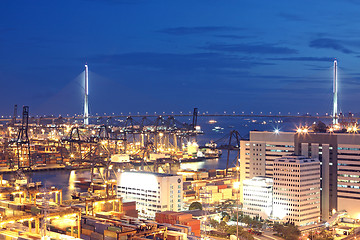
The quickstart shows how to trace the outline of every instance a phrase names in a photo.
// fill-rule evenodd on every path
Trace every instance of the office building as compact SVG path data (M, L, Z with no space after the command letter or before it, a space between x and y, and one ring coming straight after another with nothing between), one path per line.
M316 223L320 221L320 163L318 159L312 159L302 156L296 156L292 155L276 159L273 164L273 178L274 182L273 193L273 218L288 222L296 224L294 225L302 226Z
M321 163L320 181L321 185L321 219L327 221L333 210L346 210L353 217L360 218L360 134L354 133L315 133L306 131L292 132L275 132L251 131L249 140L240 141L241 153L240 175L241 181L257 176L273 177L273 165L274 159L288 155L293 153L311 158L317 158Z
M182 211L183 196L182 177L177 175L161 173L145 172L135 172L131 171L129 172L121 172L117 181L117 195L127 201L136 201L136 206L140 217L147 218L155 218L155 213L165 211Z
M267 219L272 215L273 205L273 179L268 177L262 177L260 176L249 179L243 181L243 206L242 210L244 214L249 216L258 218Z
M273 132L251 131L250 134L250 140L242 140L240 143L241 152L240 150L240 183L242 184L245 179L250 179L256 176L262 176L273 177L273 163L276 158L282 157L286 155L292 154L294 151L294 133L290 132L285 132L277 133ZM242 197L240 201L243 201ZM242 185L241 190L243 187Z

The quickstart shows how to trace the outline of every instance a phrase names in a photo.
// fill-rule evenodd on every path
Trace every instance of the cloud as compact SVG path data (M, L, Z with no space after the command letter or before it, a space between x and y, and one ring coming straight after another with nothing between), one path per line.
M214 51L229 52L234 52L252 54L295 54L299 52L295 49L291 49L291 48L275 46L274 44L210 44L210 45L200 48L202 49Z
M6 27L8 28L0 28L0 33L6 33L11 32L17 30L14 28Z
M270 65L275 65L272 63L264 62L250 58L240 57L227 54L215 53L193 53L189 54L142 52L134 52L130 53L126 53L109 55L96 55L88 58L88 61L94 64L102 65L102 68L110 72L121 69L121 73L128 72L144 75L162 75L161 79L165 75L174 76L171 78L181 78L186 82L193 81L190 79L211 79L234 80L234 81L247 75L249 70L259 66Z
M241 58L231 55L215 53L193 53L189 54L167 53L141 52L134 52L130 53L126 53L109 55L98 55L90 57L88 61L99 63L115 64L117 66L128 66L147 67L157 69L200 69L223 68L247 68L258 65L269 65L269 63L254 61L252 61L247 58Z
M201 34L208 33L217 32L234 31L241 30L241 28L224 26L203 26L201 27L185 27L167 28L163 29L159 31L159 32L171 35L182 35Z
M287 13L279 13L278 16L286 20L291 21L305 21L305 19L298 15L291 14Z
M249 38L252 36L246 36L236 35L226 34L223 34L219 35L215 35L215 37L230 39L242 39Z
M146 3L146 1L142 0L84 0L82 1L93 2L97 2L109 4L131 4Z
M334 58L328 57L286 57L284 58L268 58L268 60L273 60L278 61L276 60L283 61L298 61L315 62L331 62L335 59Z
M13 32L17 29L13 28L7 27L9 28L4 28L0 27L0 41L1 41L5 40L5 36L6 36L11 32Z
M339 40L327 38L317 38L319 39L312 40L309 44L310 47L317 48L331 49L339 51L347 54L351 53L355 53L353 51L345 47L341 44Z

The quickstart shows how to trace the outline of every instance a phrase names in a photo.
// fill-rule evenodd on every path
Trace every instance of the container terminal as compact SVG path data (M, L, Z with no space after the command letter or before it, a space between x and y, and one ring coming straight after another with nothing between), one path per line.
M137 214L135 201L123 202L121 197L117 196L115 184L111 189L95 190L86 194L82 194L77 199L63 200L61 189L57 189L53 187L48 188L42 187L40 183L25 182L20 178L11 181L3 180L0 174L0 239L84 239L89 240L94 239L98 240L105 239L109 240L124 239L145 239L149 237L159 239L188 239L188 235L193 237L193 239L198 239L200 234L200 221L192 218L192 214L180 214L176 212L168 212L158 216L162 218L157 222L151 220L139 219ZM174 222L170 222L166 219L170 216L174 216Z
M22 120L18 122L15 119L3 125L0 130L1 142L0 171L6 172L20 169L24 171L33 170L71 168L87 168L110 165L127 168L136 166L153 171L154 167L178 163L182 161L193 161L218 157L221 152L214 147L207 147L200 150L196 140L197 135L202 133L200 129L196 124L196 114L191 124L178 122L174 117L164 117L160 116L152 120L144 117L141 122L137 122L130 116L119 126L89 124L67 123L63 121L49 124L45 124L29 118L29 107L24 106Z

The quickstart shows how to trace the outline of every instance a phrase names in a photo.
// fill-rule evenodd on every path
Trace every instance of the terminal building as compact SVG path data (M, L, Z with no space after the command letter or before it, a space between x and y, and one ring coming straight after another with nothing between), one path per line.
M250 131L250 140L245 140L240 143L241 148L240 181L257 176L262 176L273 177L274 173L274 160L290 154L301 155L310 158L319 159L321 166L320 173L321 195L321 220L327 221L334 210L340 211L345 210L353 217L360 218L360 134L352 133L316 133L304 131L294 132L276 132Z
M122 197L124 201L136 201L136 206L139 217L155 219L155 213L166 211L181 211L183 202L183 184L181 176L171 174L147 172L136 172L130 171L120 173L117 182L117 196Z

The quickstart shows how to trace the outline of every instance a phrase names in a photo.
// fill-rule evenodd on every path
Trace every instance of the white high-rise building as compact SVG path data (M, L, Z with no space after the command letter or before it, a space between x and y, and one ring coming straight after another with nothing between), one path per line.
M155 218L155 213L165 211L181 211L183 202L183 184L181 176L171 174L147 172L135 172L132 171L128 172L121 172L117 181L117 196L129 201L136 201L136 206L139 213L139 217L148 218Z
M272 177L273 173L273 163L275 159L287 155L294 153L294 133L288 132L272 132L250 131L250 140L242 140L240 143L241 152L240 150L240 182L242 186L243 180L252 178L256 176L263 176ZM244 195L241 193L241 197ZM243 199L239 200L243 202Z
M262 177L261 176L248 179L243 181L243 207L242 209L244 214L253 217L258 217L263 219L267 219L271 216L273 209L273 179L268 177Z
M281 221L294 223L295 225L302 226L316 223L320 221L320 163L318 159L312 159L302 156L293 156L286 156L275 160L273 167L273 178L274 182L273 193L273 218L283 220Z
M240 174L240 182L255 176L273 176L273 165L274 159L294 153L297 155L302 155L311 158L317 158L321 163L321 174L320 178L321 190L321 219L327 221L334 210L340 211L345 209L351 217L360 219L360 135L357 128L353 127L349 133L337 133L331 132L323 133L303 132L305 131L293 132L276 132L250 131L250 139L247 141L241 141Z

